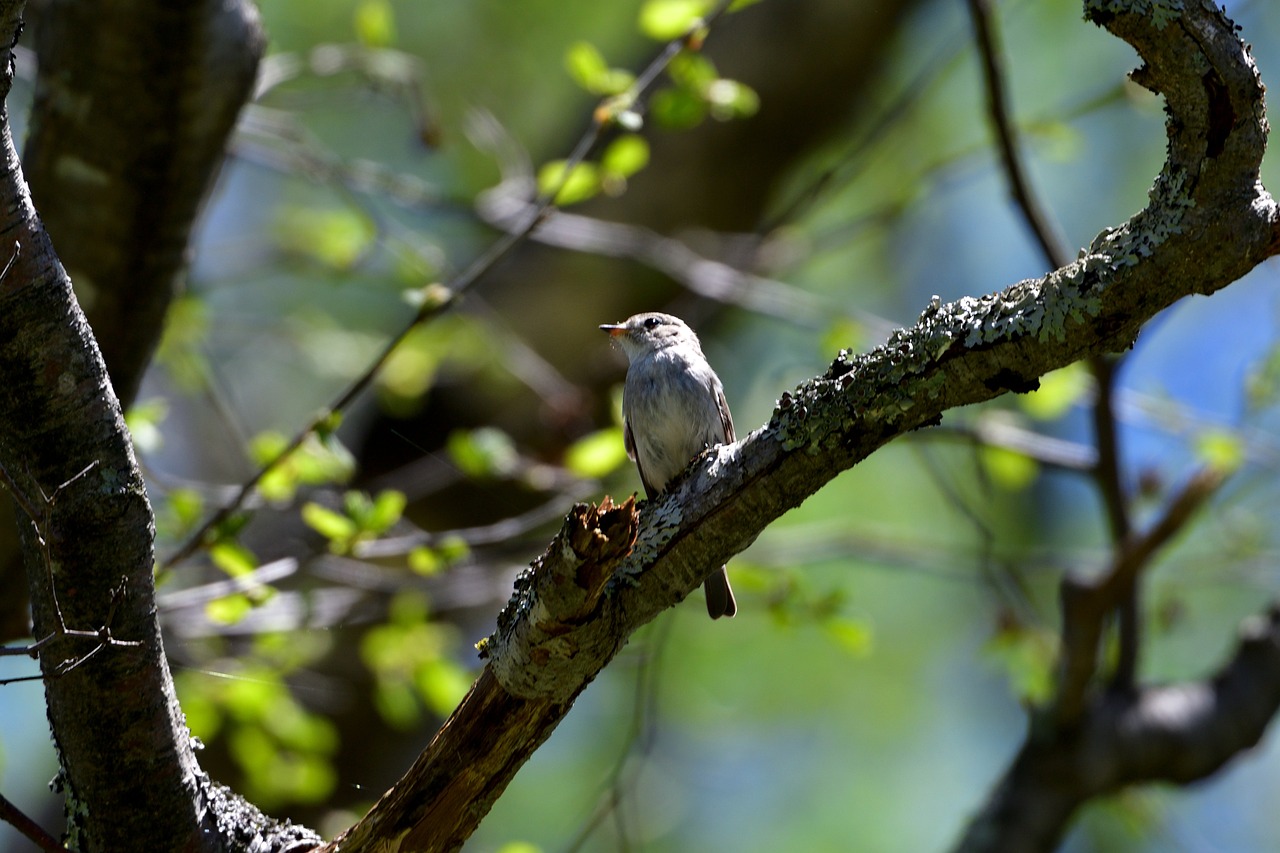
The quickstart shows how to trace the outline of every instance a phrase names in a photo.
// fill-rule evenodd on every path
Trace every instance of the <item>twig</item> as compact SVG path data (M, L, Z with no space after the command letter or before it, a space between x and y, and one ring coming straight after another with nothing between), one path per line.
M1129 538L1121 545L1107 571L1094 581L1069 575L1063 579L1061 592L1062 620L1062 646L1055 713L1060 726L1069 726L1078 721L1085 708L1089 685L1096 670L1098 649L1106 616L1131 596L1140 574L1150 563L1156 552L1185 527L1192 516L1223 482L1225 475L1220 469L1206 468L1197 473L1168 504L1159 520L1143 535Z
M57 594L53 568L53 559L46 532L48 522L57 501L63 492L95 468L99 461L94 460L70 478L57 486L51 494L46 494L39 484L35 484L44 504L39 508L19 485L4 465L0 463L0 481L29 519L44 563L54 617L57 623L52 632L28 645L17 647L0 647L0 657L24 655L36 659L41 657L45 647L58 638L91 639L98 643L86 655L65 660L49 668L47 672L37 675L0 679L0 685L64 676L95 656L105 647L141 647L143 642L120 640L114 637L111 630L117 604L124 593L123 581L113 592L106 619L102 626L96 630L68 629Z
M60 844L57 839L47 832L6 798L0 794L0 819L10 824L31 841L42 851L46 853L70 853L67 849Z
M1005 171L1010 183L1010 190L1044 255L1053 268L1061 268L1071 261L1058 227L1047 209L1041 204L1031 188L1018 149L1014 130L1010 118L1005 91L1001 57L990 6L990 0L968 0L984 72L989 112Z

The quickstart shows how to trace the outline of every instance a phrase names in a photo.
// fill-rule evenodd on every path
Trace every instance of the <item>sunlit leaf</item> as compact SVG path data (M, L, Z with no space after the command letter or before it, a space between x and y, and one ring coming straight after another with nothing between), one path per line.
M717 80L719 75L715 65L709 58L700 53L684 51L674 56L668 67L668 76L679 86L692 92L699 92Z
M236 624L253 609L253 603L246 595L236 593L213 600L204 605L206 616L214 623L224 625Z
M162 398L153 398L146 401L135 403L126 414L126 421L135 447L140 452L146 453L160 450L163 434L158 427L168 415L168 402Z
M711 113L715 118L722 121L750 117L759 111L759 97L755 90L741 82L725 79L720 79L709 85L705 91L705 97L709 104Z
M835 641L838 646L848 653L856 657L865 657L872 651L874 636L870 625L863 621L844 617L834 617L823 622L823 629L828 636Z
M595 46L587 42L580 41L570 46L565 57L566 67L573 79L584 89L594 94L605 95L619 94L627 90L634 81L634 77L629 71L609 67L603 56Z
M173 300L165 316L164 330L157 348L154 361L165 369L169 376L180 390L190 393L206 387L210 368L203 347L208 335L210 325L206 305L199 299L189 295Z
M275 230L278 241L283 249L298 255L309 257L327 266L344 270L349 268L369 250L376 235L372 225L363 213L349 208L326 208L292 206L282 208L278 214Z
M1223 472L1232 472L1238 469L1245 461L1247 449L1241 436L1225 429L1211 429L1201 433L1196 437L1194 445L1197 457L1206 465Z
M821 338L821 357L829 359L833 359L840 350L847 349L856 352L861 350L866 345L866 330L864 325L858 321L847 317L837 317L827 328Z
M251 572L257 568L257 561L252 552L242 545L232 539L224 539L214 544L209 550L209 555L212 562L230 577L241 577Z
M167 495L166 510L175 519L180 528L189 527L201 519L204 511L204 500L200 493L194 489L181 488L170 491Z
M430 576L438 573L445 567L445 562L432 548L421 546L410 551L408 558L408 564L411 570L422 576Z
M374 533L383 533L400 521L407 503L405 493L394 490L384 490L377 495L364 522L365 529Z
M1245 384L1246 396L1250 409L1259 410L1274 405L1280 398L1280 344L1272 347L1260 361L1252 366L1247 375Z
M578 440L567 449L564 459L565 467L579 476L589 478L599 478L615 470L627 461L622 428L614 426L591 433Z
M683 130L697 126L706 118L709 108L705 100L684 89L674 88L666 88L656 92L650 100L650 114L656 123L665 128L673 130Z
M359 0L354 12L354 28L357 40L362 44L369 47L385 47L394 43L396 36L396 26L394 10L389 0Z
M624 134L612 141L601 156L600 167L606 174L629 177L644 168L649 163L649 146L647 140L637 134Z
M543 849L537 845L529 842L519 841L512 841L504 844L497 849L497 853L542 853Z
M1016 396L1017 403L1029 416L1044 421L1055 420L1063 416L1075 405L1080 402L1091 386L1088 368L1081 362L1076 362L1068 366L1051 372L1040 378L1040 388L1030 393Z
M321 534L332 543L339 543L347 541L356 534L358 529L355 523L346 516L313 502L308 502L301 508L301 517L307 525Z
M509 473L513 470L518 458L514 444L507 434L494 427L484 427L469 431L461 430L453 432L446 441L446 448L454 464L464 473L472 477L482 477L501 476Z
M987 473L995 483L1011 491L1020 491L1033 483L1039 471L1039 464L1029 456L1002 447L986 446L981 449L980 458Z
M414 686L404 680L379 680L374 693L374 704L379 714L390 725L398 729L406 730L413 728L422 717L422 706Z
M441 717L447 716L460 702L472 685L472 678L467 672L447 658L441 658L427 663L420 667L415 678L416 685L428 708Z
M437 551L448 564L457 563L470 555L470 545L461 537L454 535L444 536L437 546Z
M639 29L647 36L656 40L669 40L680 37L690 30L707 11L708 5L704 0L649 0L641 8L639 19Z
M566 177L567 161L557 160L546 164L538 171L538 192L545 194L556 193L555 202L560 205L569 205L586 200L597 194L600 189L600 178L598 166L591 163L578 163Z

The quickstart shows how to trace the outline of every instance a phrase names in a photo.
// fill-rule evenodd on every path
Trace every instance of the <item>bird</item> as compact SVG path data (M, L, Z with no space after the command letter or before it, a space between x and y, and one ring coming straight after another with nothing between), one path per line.
M734 426L721 381L705 357L696 334L684 321L670 314L651 312L637 314L620 323L599 325L624 352L629 362L623 393L624 441L628 457L635 462L648 499L653 499L707 447L735 442ZM705 577L704 587L707 609L712 619L735 616L737 607L724 565Z

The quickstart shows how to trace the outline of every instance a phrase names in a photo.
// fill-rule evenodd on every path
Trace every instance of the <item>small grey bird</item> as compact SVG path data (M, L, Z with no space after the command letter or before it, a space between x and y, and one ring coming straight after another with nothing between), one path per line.
M696 335L680 318L664 313L641 313L619 324L600 325L623 350L630 361L623 396L624 438L628 456L635 461L648 498L652 499L705 448L735 441L734 427L721 382L705 358ZM736 614L736 603L723 565L704 580L704 590L709 614L713 619Z

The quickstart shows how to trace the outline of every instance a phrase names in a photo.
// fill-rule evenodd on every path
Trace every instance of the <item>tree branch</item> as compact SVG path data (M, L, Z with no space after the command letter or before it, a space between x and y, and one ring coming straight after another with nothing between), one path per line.
M175 696L155 616L151 511L119 405L95 340L33 206L15 152L5 109L0 116L0 230L21 248L0 277L0 453L16 501L35 515L19 525L36 636L49 636L66 627L99 626L99 649L63 668L67 643L79 632L66 630L39 650L51 728L61 767L55 786L66 796L69 847L82 851L150 849L223 850L256 843L262 851L318 841L314 833L274 821L212 784L196 763L189 734ZM21 2L0 1L0 96L8 97L13 75L12 47L20 29Z
M1182 784L1205 778L1236 756L1257 744L1280 706L1280 610L1274 608L1245 624L1236 653L1230 662L1209 680L1126 691L1109 691L1096 699L1078 729L1047 733L1034 727L1015 761L955 849L960 853L1044 851L1056 849L1071 815L1088 799L1133 784L1159 781Z
M643 506L634 540L618 509L577 506L544 556L521 582L482 651L492 662L406 778L329 850L391 849L456 849L467 831L456 823L435 834L430 818L446 795L476 822L518 767L558 723L574 699L625 642L631 632L689 594L711 569L748 546L767 525L894 437L939 422L947 409L1037 387L1039 375L1082 358L1130 347L1144 322L1185 295L1221 290L1275 251L1278 217L1275 203L1257 181L1266 137L1261 80L1230 22L1211 4L1197 0L1163 26L1154 26L1148 13L1102 11L1101 4L1085 3L1088 14L1134 44L1148 64L1138 78L1167 96L1169 157L1152 190L1148 207L1120 226L1103 232L1078 260L1039 279L1023 281L995 294L927 308L913 328L896 331L885 344L865 356L842 351L825 373L782 395L769 422L735 444L706 451L665 494ZM1214 726L1249 683L1254 696L1280 695L1280 665L1270 667L1269 633L1223 673L1247 670L1254 682L1225 677L1215 705L1203 702L1186 719ZM1140 703L1127 711L1155 726L1149 705ZM1169 693L1141 693L1142 702L1168 702Z
M1191 517L1217 489L1223 479L1223 473L1209 468L1198 473L1169 504L1156 524L1144 535L1127 539L1118 550L1109 569L1097 581L1067 576L1061 585L1062 641L1057 695L1054 706L1055 726L1069 730L1077 726L1089 703L1089 689L1093 682L1105 620L1119 606L1134 599L1134 591L1140 575L1150 564L1156 552L1187 526Z
M23 163L41 218L79 292L119 397L126 405L132 400L155 345L187 255L190 227L222 163L225 146L239 112L250 96L265 41L254 6L244 0L158 4L141 0L118 0L107 15L96 3L42 2L33 22L39 65L31 123Z

